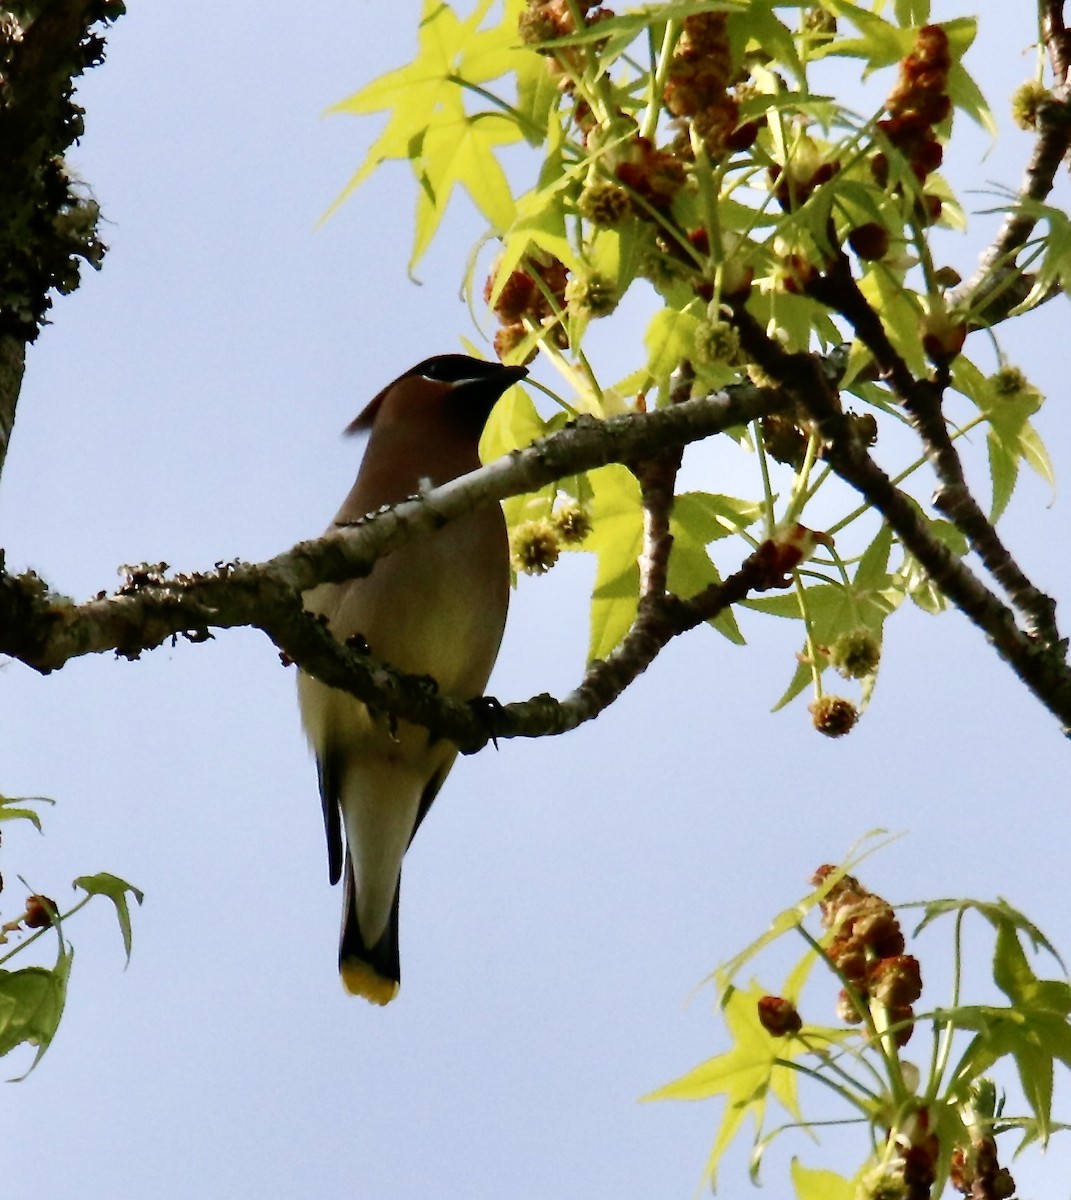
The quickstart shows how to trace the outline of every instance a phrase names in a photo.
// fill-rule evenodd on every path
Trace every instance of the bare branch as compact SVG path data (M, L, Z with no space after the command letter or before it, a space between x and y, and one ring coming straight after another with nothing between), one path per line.
M1071 64L1071 37L1066 30L1063 12L1065 0L1040 0L1039 9L1041 31L1049 57L1051 67L1058 86L1062 87L1066 85Z
M103 56L104 38L93 27L103 26L123 13L122 0L53 0L45 3L5 8L0 15L0 63L3 67L0 91L0 180L4 181L0 214L0 472L4 465L22 380L26 345L35 339L49 309L52 291L71 292L78 285L80 259L99 267L105 248L96 235L98 206L72 184L63 154L83 132L83 111L72 99L74 80Z
M666 594L668 566L673 540L670 530L670 517L675 498L675 486L683 455L683 445L677 445L629 464L640 485L643 514L643 548L639 559L640 575L639 608ZM670 403L676 405L688 400L695 374L686 363L679 372L670 396Z
M625 654L614 656L610 667L594 664L563 715L549 697L536 698L527 709L499 708L492 725L485 707L464 705L436 695L430 681L403 675L370 656L339 644L301 606L300 595L320 582L340 582L369 573L376 560L413 537L429 533L479 506L539 488L562 477L613 462L638 462L786 407L790 401L783 391L743 384L717 396L688 400L658 412L628 415L603 421L582 417L570 427L456 481L294 548L263 564L221 563L209 572L165 576L166 565L131 569L127 583L114 595L102 594L82 605L51 594L36 574L0 575L0 651L46 674L79 655L112 651L129 659L173 639L205 640L212 629L250 626L262 629L288 657L328 684L349 691L377 709L423 725L471 750L493 736L533 736L570 727L595 709L574 698L594 689L603 708L613 696L612 678L633 678L651 661L635 669L635 645L665 618L661 611L639 624ZM670 636L706 618L681 607L682 621L651 643L653 657Z

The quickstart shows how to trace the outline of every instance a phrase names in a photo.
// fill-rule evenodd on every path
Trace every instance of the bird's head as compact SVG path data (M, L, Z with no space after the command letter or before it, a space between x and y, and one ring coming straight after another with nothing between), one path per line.
M417 364L389 384L372 399L347 429L346 433L356 433L371 429L385 409L389 409L402 420L418 422L432 412L444 413L451 422L478 438L495 403L509 387L527 375L526 368L477 359L462 354L448 354L429 358Z

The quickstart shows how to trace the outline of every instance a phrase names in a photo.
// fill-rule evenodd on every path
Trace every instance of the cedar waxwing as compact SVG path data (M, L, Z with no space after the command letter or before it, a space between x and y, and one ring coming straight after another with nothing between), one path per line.
M344 907L338 960L344 988L377 1004L387 1004L397 993L400 977L398 937L400 872L403 856L453 763L458 749L420 727L370 714L364 703L301 672L298 681L300 707L307 736L316 755L332 883L337 883L345 867ZM339 585L322 585L304 594L306 609L324 615L339 641L360 635L373 654L408 673L433 676L442 693L465 700L482 695L495 660L504 628L510 582L508 543L502 510L497 503L479 509L405 545L378 561L369 576ZM371 431L357 479L334 522L337 527L479 468L478 442L493 405L527 371L454 354L427 359L402 375L372 399L346 432Z

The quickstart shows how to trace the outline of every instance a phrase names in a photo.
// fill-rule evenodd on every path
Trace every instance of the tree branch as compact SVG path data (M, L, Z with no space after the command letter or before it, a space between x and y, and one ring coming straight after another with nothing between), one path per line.
M427 680L405 675L334 640L323 625L302 609L300 595L321 582L340 582L367 574L378 559L413 537L429 533L481 505L536 490L562 477L613 462L635 462L710 436L789 406L785 392L742 383L716 396L688 400L657 412L627 415L601 422L584 416L565 429L456 481L297 546L263 564L219 563L209 572L166 576L167 564L129 568L127 582L113 595L102 594L82 604L52 594L36 574L0 574L0 651L46 674L80 655L112 651L129 659L176 637L205 641L212 629L251 626L263 630L288 657L329 685L351 692L374 708L425 726L471 750L493 736L537 736L569 728L605 707L623 685L642 671L669 637L707 618L677 602L675 623L666 624L666 607L647 615L607 664L594 664L575 694L561 706L542 696L522 706L498 707L492 722L486 706L470 706L438 696ZM636 646L653 628L659 635L637 659Z
M1029 293L1032 283L1015 264L1015 258L1031 236L1039 218L1031 211L1024 211L1024 201L1043 202L1052 190L1056 173L1071 149L1071 93L1069 89L1068 66L1071 61L1071 41L1064 27L1063 0L1039 0L1039 18L1055 80L1052 99L1040 105L1038 112L1038 135L1015 203L1006 215L995 239L981 256L976 272L952 297L955 305L970 310L972 322L993 325L1005 318Z
M1066 30L1063 12L1065 0L1040 0L1039 9L1041 30L1053 73L1058 87L1066 87L1071 66L1071 37Z
M979 580L969 567L933 535L911 497L897 488L870 456L841 409L838 396L814 355L787 352L766 334L740 302L733 303L733 313L744 350L763 370L786 390L809 415L826 443L825 458L833 470L883 515L904 546L917 559L944 594L985 634L1003 659L1034 694L1060 721L1065 735L1071 736L1071 674L1066 661L1067 642L1060 641L1046 647L1017 627L1012 610Z
M25 342L16 336L0 333L0 473L2 473L8 450L25 368Z
M858 287L846 255L840 250L827 272L809 282L808 293L845 318L874 358L880 373L908 414L940 483L932 501L961 531L986 568L1027 620L1027 632L1044 646L1056 646L1060 637L1055 620L1056 602L1033 584L1016 562L968 487L962 464L943 415L942 396L950 381L946 366L937 369L932 379L916 379L900 354L895 350L879 317Z
M99 267L105 248L96 235L98 205L72 185L63 156L71 143L83 133L83 111L72 99L74 80L103 57L104 38L92 29L116 19L125 10L120 0L46 0L42 3L0 10L0 179L4 182L0 213L0 472L4 465L23 374L25 345L35 339L51 304L51 291L73 292L79 281L79 259Z

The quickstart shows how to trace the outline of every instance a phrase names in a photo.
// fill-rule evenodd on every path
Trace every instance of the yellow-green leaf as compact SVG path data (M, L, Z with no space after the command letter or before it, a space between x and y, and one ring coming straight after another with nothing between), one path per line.
M781 1063L807 1053L806 1048L789 1038L774 1038L760 1025L757 1005L765 990L753 982L749 989L733 991L724 1007L724 1017L732 1042L732 1049L701 1064L678 1079L646 1096L645 1100L699 1100L725 1096L725 1106L705 1174L713 1187L721 1157L736 1135L745 1117L751 1115L757 1136L761 1133L768 1097L771 1092L792 1117L799 1119L795 1070Z
M522 114L504 104L494 112L467 113L463 98L470 86L507 74L535 56L518 46L516 27L518 0L507 2L501 23L487 31L479 28L491 5L491 0L482 0L464 21L442 0L425 0L419 31L417 54L411 63L387 73L332 107L330 113L370 114L386 109L390 114L387 125L328 212L333 212L384 160L409 160L422 188L418 196L416 238L410 266L416 265L433 237L456 183L461 182L494 229L503 230L513 217L513 203L508 184L494 154L495 148L535 133Z
M132 943L132 935L128 896L133 898L138 905L142 904L144 895L142 891L118 877L108 872L103 872L90 876L82 876L74 880L74 885L92 895L101 895L111 900L115 907L128 963L130 958Z
M794 1157L791 1164L791 1176L798 1200L853 1200L856 1195L855 1183L831 1171L806 1168Z
M31 808L26 806L30 804L43 803L54 804L54 801L46 797L10 797L0 796L0 822L7 820L29 820L40 833L42 828L39 815Z
M455 104L448 116L440 116L424 133L419 154L412 164L422 183L415 239L409 267L414 268L429 246L445 212L456 184L461 183L494 232L503 232L513 221L515 209L508 182L493 152L495 147L517 141L522 136L514 122L495 114L466 115L459 104Z
M639 582L638 558L642 545L642 513L639 488L634 476L623 466L611 465L589 473L594 495L591 508L592 530L582 548L599 556L592 601L589 660L604 658L620 641L633 622L637 610Z
M26 1074L32 1071L51 1043L61 1018L65 1002L71 955L61 947L56 966L52 969L34 966L15 971L0 970L0 1057L23 1043L37 1046L37 1052Z
M699 322L698 303L689 306L689 310L682 311L669 307L662 308L653 316L645 335L644 342L647 352L647 370L664 396L668 385L669 377L683 362L694 354L695 335Z

